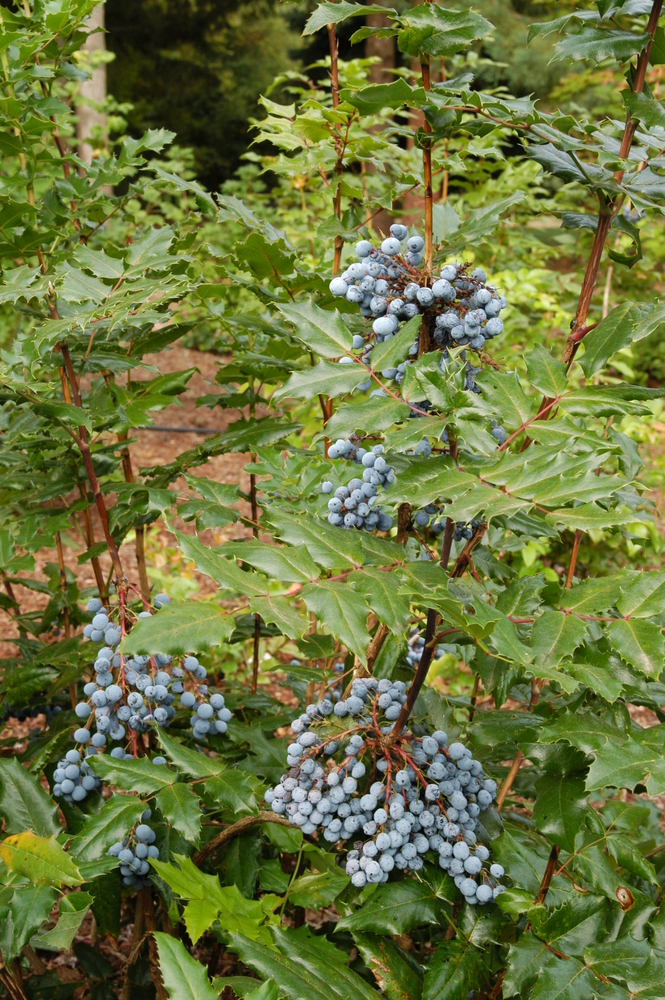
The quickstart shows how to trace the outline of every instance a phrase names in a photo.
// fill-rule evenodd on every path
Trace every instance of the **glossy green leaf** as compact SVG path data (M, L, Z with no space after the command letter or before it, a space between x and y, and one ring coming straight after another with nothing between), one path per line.
M328 361L320 361L317 365L293 373L284 385L274 393L272 398L276 402L289 398L309 400L319 395L336 398L351 392L367 379L368 373L360 363L342 364L335 364Z
M325 358L337 358L352 351L352 337L337 310L331 311L323 310L309 299L302 302L280 305L280 311L287 321L294 325L296 337L318 356Z
M423 988L423 970L419 963L411 953L405 950L389 937L356 931L353 935L354 941L366 965L373 974L378 988L388 1000L421 1000Z
M337 931L347 930L353 933L357 931L391 935L402 934L416 926L438 922L438 900L426 884L406 879L400 882L381 884L365 905L340 920L337 925Z
M121 652L125 655L154 655L157 651L170 655L197 653L221 644L229 638L234 628L234 619L215 604L173 601L149 619L139 619L132 631L121 643Z
M0 759L0 814L5 821L5 831L10 834L31 830L39 836L45 837L58 833L60 828L57 818L57 808L50 798L43 790L36 777L29 773L14 757Z
M348 649L357 655L362 662L366 662L366 651L370 637L367 627L368 608L364 601L343 582L333 583L324 582L319 584L310 584L303 588L301 596L308 610L316 615L317 619L339 638Z
M201 811L199 803L199 796L192 791L188 784L180 783L163 787L156 795L155 803L168 823L189 843L198 844L201 825Z
M182 942L168 934L161 932L155 932L159 961L159 966L164 986L171 1000L218 1000L218 995L210 983L205 966L189 954Z
M544 775L536 785L538 795L534 808L534 819L538 828L549 840L568 852L573 852L575 848L575 836L583 826L587 805L584 777L575 777L564 775Z

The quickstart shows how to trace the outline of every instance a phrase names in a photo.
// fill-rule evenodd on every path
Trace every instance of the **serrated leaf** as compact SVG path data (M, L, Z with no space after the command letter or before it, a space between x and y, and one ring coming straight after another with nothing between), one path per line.
M301 876L293 882L289 891L289 899L294 905L306 907L316 910L329 906L349 884L349 879L340 868L337 872L328 871L322 872L308 872Z
M352 348L352 337L337 310L329 311L321 309L310 298L302 302L279 305L280 312L295 327L295 336L317 355L326 358L338 358L342 355L350 353Z
M197 845L199 840L201 824L201 810L198 797L185 782L163 787L156 796L155 801L167 822L188 842Z
M647 676L656 677L662 672L665 659L665 640L661 627L650 621L637 619L613 621L607 630L607 634L614 649L630 664Z
M348 403L341 406L326 425L326 435L333 439L340 437L348 437L357 431L366 431L371 428L373 432L384 431L395 423L406 420L410 412L408 404L387 397L369 399L361 403Z
M50 797L44 792L37 778L25 769L15 757L0 759L0 815L5 819L5 831L10 834L31 830L39 836L44 837L58 833L60 828L57 818L57 808Z
M294 372L283 386L273 394L272 399L275 402L288 398L308 400L320 395L334 398L348 394L358 387L369 376L366 370L360 363L342 364L335 364L328 361L321 361L313 367Z
M644 48L651 38L648 34L635 34L625 31L584 27L581 31L568 35L554 46L556 57L560 59L569 58L574 61L589 60L597 63L609 58L621 63L627 61Z
M402 77L389 83L383 84L373 84L362 88L355 92L347 90L343 90L340 95L341 99L355 106L363 116L369 116L380 113L386 108L399 108L406 104L413 103L418 94ZM425 93L421 88L420 94L424 99Z
M275 508L270 510L268 517L283 540L293 546L305 545L312 559L324 568L346 570L356 568L363 563L362 545L357 533L331 530L329 525L314 520L297 517Z
M44 945L48 948L68 951L93 901L93 897L88 892L77 892L61 896L58 921L55 927L46 933L39 936L38 945Z
M496 372L490 369L485 369L477 375L477 381L483 391L483 395L495 412L500 413L502 425L510 433L517 431L534 415L534 400L526 396L520 384L517 373L513 372L506 373Z
M539 344L526 358L527 374L532 385L549 398L555 398L563 394L568 387L566 365L554 358L552 353Z
M574 852L576 835L583 826L587 803L584 778L561 775L555 776L548 773L535 784L538 794L534 808L534 820L539 831L551 841L568 852Z
M418 315L405 322L397 334L373 348L371 362L372 370L378 372L391 368L402 362L408 351L415 341L422 323L422 317Z
M324 582L317 584L309 584L302 589L301 596L308 610L316 615L317 619L328 628L349 650L357 655L362 663L366 663L366 652L370 637L367 627L368 608L364 601L343 583Z
M623 592L616 605L620 614L626 617L639 618L652 618L662 614L665 609L665 571L656 571L654 572L642 572L638 574L622 588Z
M423 987L423 971L420 965L410 953L402 948L390 937L369 934L356 931L352 937L366 965L373 974L381 994L389 1000L421 1000Z
M2 919L0 923L0 948L4 962L10 962L20 955L24 947L48 919L58 897L55 889L43 886L35 887L23 885L15 889L7 906L2 907Z
M165 932L154 932L154 937L157 943L160 970L164 986L171 1000L218 1000L218 995L211 985L205 966L191 956L181 941Z
M576 508L556 510L546 515L546 520L554 526L571 530L580 530L584 532L606 529L635 522L635 513L629 510L621 511L607 511L593 502L583 504Z
M274 596L254 597L250 599L249 610L253 613L259 614L265 623L276 625L282 634L293 640L301 638L308 628L310 623L308 619L302 615L294 608L286 597Z
M254 540L235 543L227 543L221 551L228 552L239 561L245 562L271 577L284 582L308 582L320 577L320 571L312 559L305 545L288 546L278 546Z
M138 797L116 794L106 801L101 812L87 815L79 833L73 838L69 852L74 858L89 861L101 858L112 845L126 836L128 830L140 821L145 805Z
M612 356L633 342L649 335L665 321L665 310L660 303L643 303L623 302L613 310L591 331L584 337L584 355L579 362L588 380L600 371Z
M335 930L358 931L391 935L403 934L414 927L439 921L438 909L439 905L437 898L426 883L419 883L407 878L400 882L381 884L364 906L345 916L338 923Z
M77 866L54 837L40 837L30 831L6 837L0 844L0 856L9 871L27 878L34 885L50 885L58 887L79 885L83 880Z
M202 751L193 750L185 746L175 739L167 735L163 729L159 728L155 732L160 745L166 755L172 763L188 776L197 779L219 776L225 769L224 765L219 760L211 758Z
M358 593L362 594L369 608L373 610L379 619L387 625L392 632L399 634L405 630L410 620L410 609L408 599L399 592L400 584L395 574L378 570L366 569L350 574L348 581Z
M346 0L339 2L322 2L310 16L302 33L305 36L311 35L328 24L336 24L351 17L364 16L369 13L382 13L395 15L396 11L392 8L383 7L378 5L368 5L357 3L351 3Z
M242 961L265 979L274 978L281 993L291 1000L330 1000L335 997L344 1000L373 1000L374 992L363 979L346 968L345 957L340 953L336 963L323 959L319 949L306 949L303 960L300 954L302 946L298 947L291 935L287 938L278 937L279 944L292 944L288 955L247 938L238 933L231 936L231 949L236 952Z
M531 635L531 650L536 661L547 666L556 667L564 658L573 654L576 648L583 643L586 633L586 624L576 617L552 610L547 610L535 621Z
M486 963L482 952L467 941L452 941L439 944L434 956L425 974L423 985L423 1000L461 1000L485 981L486 975Z
M165 767L153 765L148 757L126 760L119 760L106 754L97 754L88 758L89 765L95 774L107 783L126 791L133 791L139 794L151 795L166 786L174 784L177 780L177 774Z
M247 572L241 569L233 559L224 558L223 551L205 545L197 538L174 531L180 549L186 557L192 560L200 571L212 578L221 587L246 596L261 596L266 593L267 583L260 575Z
M415 57L421 53L441 57L450 56L465 49L473 42L487 37L494 29L492 24L481 16L471 11L451 11L436 5L424 4L411 10L401 18L403 27L398 36L400 51Z
M155 655L158 651L168 655L180 655L200 652L222 644L233 633L234 621L230 614L226 614L215 604L190 602L174 602L160 609L158 613L149 619L139 619L132 631L121 643L120 652L127 656L138 655Z

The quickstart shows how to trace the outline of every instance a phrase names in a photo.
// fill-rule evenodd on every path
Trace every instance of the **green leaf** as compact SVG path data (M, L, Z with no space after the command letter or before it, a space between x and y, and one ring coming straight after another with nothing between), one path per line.
M166 786L173 785L177 780L177 774L165 767L155 766L147 757L128 760L118 760L107 754L97 754L89 758L88 763L95 774L109 784L126 791L132 791L138 794L151 795Z
M485 981L487 965L482 952L466 941L453 941L440 943L426 972L423 984L423 1000L463 1000L472 990L477 989Z
M389 1000L421 1000L423 987L423 970L414 957L402 948L390 937L368 934L356 931L353 936L354 942L366 965L373 974L381 994Z
M545 967L540 969L534 988L530 995L530 1000L588 1000L593 995L597 980L584 964L571 956L565 962L551 954L546 961Z
M567 36L555 45L555 56L560 59L569 58L574 61L589 60L597 63L611 58L621 63L630 59L646 46L650 39L648 33L639 35L624 31L585 27L581 31Z
M262 842L260 831L253 829L240 836L234 838L223 846L218 855L217 869L220 879L225 885L237 887L244 897L251 900L253 896L259 871Z
M160 970L164 986L171 1000L218 1000L218 995L211 985L205 966L191 956L181 941L165 932L154 932L154 937L157 943Z
M5 819L5 833L12 834L31 830L39 836L45 837L58 833L61 828L57 819L57 808L51 799L43 790L37 778L26 770L15 757L0 758L0 815Z
M378 372L395 367L403 360L418 335L422 321L422 317L418 315L405 322L397 334L373 348L371 362L372 370Z
M414 8L400 18L404 28L399 33L399 50L414 57L422 53L440 57L450 56L465 49L473 42L485 38L494 30L492 24L484 18L471 11L451 11L436 5L424 4Z
M256 540L248 540L235 543L227 543L222 551L227 552L239 561L244 562L273 578L283 582L308 582L320 577L320 571L312 559L305 544L291 547L281 547Z
M446 252L451 255L455 255L461 252L469 245L473 246L483 243L497 228L505 211L524 200L525 194L521 191L516 191L502 199L492 202L470 211L463 224L452 233L451 238L446 240Z
M565 658L572 655L577 647L583 643L587 628L585 623L572 615L567 615L562 612L550 610L546 610L534 623L531 636L531 650L536 661L547 666L555 667Z
M374 432L383 431L396 423L407 419L410 411L407 404L391 398L392 397L369 399L361 403L350 403L342 405L327 424L325 430L327 436L334 440L338 437L348 437L357 431L366 431L370 429Z
M193 750L186 747L177 740L167 735L163 729L159 728L156 731L156 736L162 749L171 762L180 770L192 778L199 779L219 776L225 769L224 765L218 760L210 757L202 751Z
M93 897L86 892L77 892L62 896L60 900L58 921L54 928L39 937L38 944L59 950L69 950L73 940L81 925L93 901Z
M188 842L197 845L199 840L201 824L201 809L199 803L199 796L194 793L188 784L180 783L163 787L154 800L168 823Z
M546 774L535 784L538 795L534 808L534 820L539 831L559 847L569 852L574 852L576 835L583 826L587 805L584 778L564 775L556 775Z
M254 597L250 600L249 610L260 615L264 622L276 625L281 632L289 638L296 640L303 636L310 624L308 619L304 617L294 608L286 597L274 596Z
M581 614L593 614L610 609L614 606L621 593L623 578L615 574L614 576L588 579L581 583L564 591L561 600L561 604L564 609Z
M636 575L628 585L623 587L623 592L616 605L619 612L622 616L641 619L655 617L665 612L665 571L643 572Z
M293 882L289 894L289 899L294 905L306 907L317 910L332 904L337 897L349 884L349 878L339 868L337 872L328 871L322 872L309 872L301 876Z
M527 373L530 381L535 388L549 398L555 398L563 394L568 389L568 382L565 364L555 359L551 353L539 344L526 358Z
M342 355L349 354L352 349L352 337L337 310L327 311L320 308L310 298L302 302L279 305L280 312L295 327L295 336L317 355L326 358L338 358Z
M302 519L275 508L270 510L267 516L283 540L293 546L305 545L312 559L317 563L327 569L349 570L355 568L363 564L362 546L357 532L331 532L328 525L313 519Z
M260 575L249 573L241 569L234 560L226 558L220 551L205 545L197 538L174 531L179 547L185 556L193 561L199 570L209 576L224 589L248 596L261 596L266 593L267 583Z
M207 803L214 805L222 805L234 816L252 815L257 813L257 804L253 790L245 775L237 770L228 768L218 777L208 777L202 787L202 793Z
M625 524L633 523L636 519L634 512L628 510L620 511L607 511L593 503L585 503L574 509L562 509L556 510L546 515L546 520L554 526L574 530L589 531L607 529Z
M83 880L78 867L54 837L40 837L29 831L6 837L0 844L0 856L9 871L26 878L34 885L50 885L58 887L79 885Z
M279 945L288 948L288 955L259 943L252 941L240 934L231 935L230 949L237 953L242 962L265 979L274 978L281 993L291 1000L329 1000L339 998L343 1000L375 1000L375 992L356 974L346 968L346 955L337 951L338 958L336 962L322 960L319 949L305 950L293 941L293 947L288 947L295 935L291 934L287 936L283 932L276 936Z
M608 360L615 354L632 343L649 335L665 321L665 310L660 303L643 303L623 302L613 310L592 330L584 338L584 354L579 362L588 380L604 367Z
M55 889L48 887L33 887L24 885L15 889L7 906L0 906L2 917L0 924L0 948L4 962L10 962L21 954L24 947L48 919L58 897Z
M606 631L613 648L630 664L647 676L656 677L661 673L665 659L665 641L661 627L650 621L629 619L613 621Z
M378 114L386 108L398 108L406 104L413 103L414 95L417 94L402 77L387 84L375 84L365 87L355 92L343 89L340 94L341 99L355 106L364 117ZM420 90L423 98L425 97L424 91Z
M352 932L359 931L391 935L402 934L416 926L439 922L439 906L437 898L426 883L419 883L407 878L402 881L379 885L375 892L364 906L341 919L336 926L337 931L346 930Z
M234 621L231 615L221 610L216 604L174 601L149 619L139 619L132 631L121 643L120 650L125 656L140 655L153 655L158 652L170 655L180 655L200 652L222 644L233 633Z
M350 17L365 16L369 13L382 13L395 15L396 11L392 8L383 7L378 5L367 5L359 3L351 3L346 0L339 2L322 2L310 16L302 33L304 37L310 35L329 24L336 24Z
M95 860L102 857L112 845L126 836L128 830L139 822L146 805L137 797L118 794L107 800L99 813L87 815L80 830L72 840L70 852L73 857L87 861Z
M308 585L303 588L300 595L309 611L315 614L318 620L330 629L333 634L339 638L346 648L357 655L362 663L366 663L366 651L370 637L367 627L368 608L364 601L346 586L344 582L326 582Z
M286 398L292 398L308 400L320 395L335 398L351 392L367 379L368 373L360 363L344 364L334 364L328 361L321 361L313 367L294 372L283 386L273 394L272 401L277 402Z
M409 623L410 617L410 608L408 599L399 592L400 584L395 574L378 570L365 569L353 573L347 578L354 590L363 596L369 608L373 610L379 619L388 626L391 631L399 635L404 632Z
M252 232L244 242L235 245L235 254L242 269L247 269L256 277L260 279L276 279L281 284L279 276L292 274L294 270L294 263L293 254L285 253L278 245L284 241L275 242L268 240L262 233Z
M510 433L517 431L534 415L534 400L526 396L515 372L505 373L497 372L490 369L486 369L478 374L477 381L493 410L501 414L502 425Z

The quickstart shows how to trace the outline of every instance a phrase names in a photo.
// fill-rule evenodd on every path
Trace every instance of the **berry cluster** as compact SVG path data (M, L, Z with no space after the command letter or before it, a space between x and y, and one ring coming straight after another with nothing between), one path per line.
M89 792L100 789L101 784L77 749L71 749L66 753L64 758L59 761L53 775L54 784L53 789L53 795L57 798L62 798L68 802L82 802L87 796Z
M429 275L417 269L425 241L418 235L408 238L408 229L402 225L395 224L390 227L391 236L382 242L380 249L372 247L370 241L362 240L355 246L359 261L351 264L343 274L332 279L329 286L331 293L359 306L362 315L374 318L372 330L377 343L396 334L401 323L421 313L430 313L434 320L433 340L442 347L465 346L481 352L486 341L501 334L504 326L498 314L507 306L507 300L486 283L486 274L482 268L469 269L467 264L449 263L442 266L439 279L428 285ZM418 340L408 352L415 357L418 352ZM367 352L367 348L360 338L354 346ZM402 244L406 240L407 253L402 254Z
M129 888L140 889L151 884L147 876L150 870L148 858L159 858L159 851L154 845L156 834L148 824L152 814L150 809L146 809L142 814L141 821L122 841L117 842L110 847L107 854L118 859L120 863L120 874L124 885ZM164 758L154 758L153 763L165 762Z
M328 520L330 524L348 529L354 528L370 530L389 531L394 521L377 507L378 487L388 488L396 479L394 471L388 464L383 456L384 446L379 444L367 450L351 439L340 439L330 446L327 457L334 459L343 457L363 466L362 478L352 478L347 486L341 486L336 489L331 481L323 481L321 488L325 495L335 492L328 502Z
M195 656L185 656L180 665L174 664L173 657L160 653L127 658L108 645L100 650L94 663L95 679L88 682L83 689L87 700L78 703L74 711L83 724L74 733L75 742L84 745L90 744L88 752L101 752L108 741L124 742L130 732L148 732L152 725L167 727L175 716L177 695L183 708L195 710L190 719L194 738L202 741L208 733L225 733L232 713L225 707L224 697L217 692L209 696L206 669ZM168 595L160 594L153 600L157 610L169 603ZM88 602L88 609L98 617L99 600L95 598ZM116 747L110 753L122 760L126 755L123 747ZM152 611L141 611L138 618L151 617ZM106 610L103 617L109 620Z
M335 703L327 696L291 722L297 739L287 747L288 771L277 786L266 793L266 800L276 814L284 814L308 836L320 829L324 839L333 845L364 833L347 855L346 870L356 887L387 881L391 870L421 870L425 857L434 860L452 876L467 902L484 905L504 890L499 881L504 873L500 864L485 868L490 852L477 841L478 816L496 797L496 782L484 778L482 766L461 743L448 744L446 733L417 736L405 729L393 740L391 731L406 698L403 683L369 678L353 681L350 697ZM370 781L377 772L383 779Z

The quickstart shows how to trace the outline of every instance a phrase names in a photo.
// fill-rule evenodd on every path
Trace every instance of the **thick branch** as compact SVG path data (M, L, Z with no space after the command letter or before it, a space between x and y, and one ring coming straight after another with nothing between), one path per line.
M290 820L271 812L261 812L257 815L246 817L226 828L202 847L193 857L193 863L197 866L225 843L253 826L265 823L274 823L285 826L291 826Z

